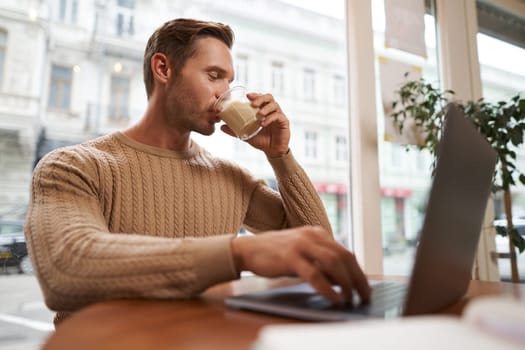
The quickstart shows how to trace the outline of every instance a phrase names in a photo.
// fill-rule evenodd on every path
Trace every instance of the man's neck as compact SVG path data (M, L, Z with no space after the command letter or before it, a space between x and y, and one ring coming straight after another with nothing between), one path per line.
M163 111L156 111L151 108L148 108L144 116L138 123L123 131L123 134L136 141L150 146L177 151L185 151L189 149L191 145L190 132L183 132L167 125L159 115Z

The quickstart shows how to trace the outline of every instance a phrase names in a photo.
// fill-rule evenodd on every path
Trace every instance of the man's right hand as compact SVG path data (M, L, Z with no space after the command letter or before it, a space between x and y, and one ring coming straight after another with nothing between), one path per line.
M354 255L333 239L331 235L320 227L305 226L284 230L266 232L251 236L238 237L232 240L232 250L238 272L247 270L264 277L298 276L309 283L323 296L334 303L342 303L346 301L352 301L352 295L354 288L364 302L369 300L371 291L366 278L356 260ZM334 285L341 286L341 293L337 293L332 287Z

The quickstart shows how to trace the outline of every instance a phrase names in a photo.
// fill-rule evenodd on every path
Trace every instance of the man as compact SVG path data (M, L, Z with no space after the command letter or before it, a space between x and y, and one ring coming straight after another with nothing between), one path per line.
M247 143L264 153L274 170L279 186L279 194L235 164L212 156L191 139L191 131L211 136L220 120L213 106L218 97L227 89L234 76L230 50L234 39L231 29L224 24L186 19L177 19L168 22L155 31L147 43L144 60L144 78L148 100L147 110L139 123L122 132L116 132L82 144L57 150L45 156L34 171L30 207L26 222L26 235L32 261L48 307L58 312L57 319L95 301L119 298L182 298L194 296L214 284L239 278L240 272L246 270L268 277L296 275L306 280L323 295L334 302L349 300L356 289L363 299L369 298L370 288L353 255L332 239L328 220L320 199L304 171L296 162L289 148L290 123L271 94L249 93L248 97L262 119L263 130ZM242 225L259 234L237 237L237 233ZM221 130L233 136L231 129L223 125ZM340 285L342 292L337 293L331 285Z

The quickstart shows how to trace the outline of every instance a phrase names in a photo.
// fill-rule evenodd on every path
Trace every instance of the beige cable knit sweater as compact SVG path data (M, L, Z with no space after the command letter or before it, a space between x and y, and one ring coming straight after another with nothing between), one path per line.
M53 151L41 160L33 175L32 194L25 230L30 255L48 307L57 311L73 311L93 302L109 299L137 297L142 298L180 298L194 296L213 284L238 278L231 251L231 240L243 225L255 232L311 224L321 225L329 229L329 223L319 197L307 176L290 153L281 158L269 159L277 178L280 194L276 192L241 168L230 162L216 158L193 142L189 151L177 152L140 144L117 132L82 144Z

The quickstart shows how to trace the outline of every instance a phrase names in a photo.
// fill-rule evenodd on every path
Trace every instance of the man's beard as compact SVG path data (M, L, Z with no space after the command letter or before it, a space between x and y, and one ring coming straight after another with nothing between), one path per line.
M189 90L184 86L183 79L180 75L173 82L171 87L172 95L168 97L167 105L168 115L168 125L172 125L180 130L192 132L193 131L208 136L215 132L215 126L214 122L210 127L207 113L209 109L204 106L196 105L197 100Z
M209 125L210 122L207 118L205 108L195 108L195 104L192 102L192 98L183 93L178 95L171 103L169 103L167 119L168 125L174 126L180 130L193 131L203 135L209 136L215 132L215 124Z

